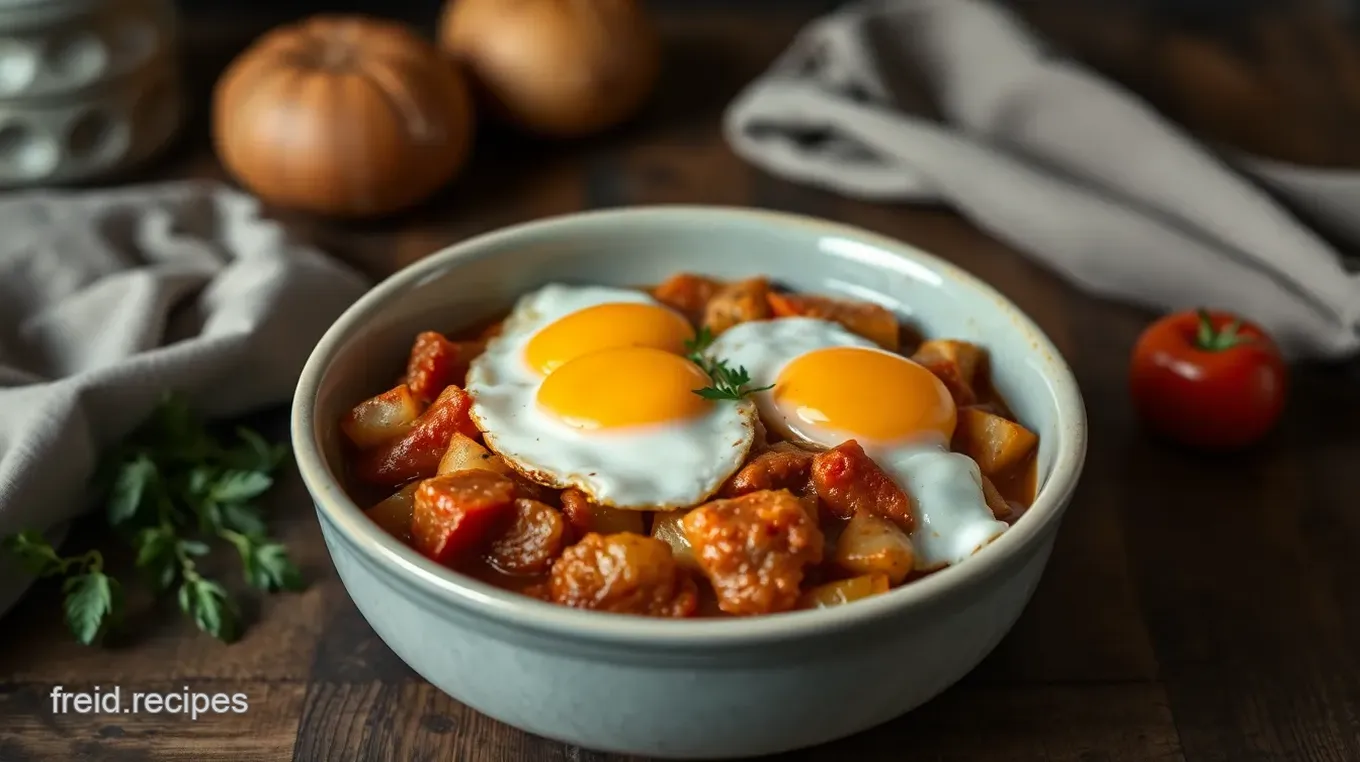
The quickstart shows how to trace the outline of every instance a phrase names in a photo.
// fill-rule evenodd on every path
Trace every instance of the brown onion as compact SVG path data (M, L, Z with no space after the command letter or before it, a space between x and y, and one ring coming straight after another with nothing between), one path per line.
M469 152L473 130L472 100L460 73L429 43L401 24L360 17L318 16L268 32L232 62L215 85L212 131L218 156L230 173L255 193L273 204L339 216L372 216L392 212L422 201L446 183L461 169Z
M489 109L503 119L541 136L570 137L593 133L615 125L633 115L650 93L656 80L660 56L658 40L649 18L636 0L448 0L440 26L440 46L464 65L488 102Z

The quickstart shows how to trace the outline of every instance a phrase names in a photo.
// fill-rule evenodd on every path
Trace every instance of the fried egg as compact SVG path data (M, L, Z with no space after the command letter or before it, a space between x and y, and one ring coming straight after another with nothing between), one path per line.
M948 450L958 413L947 389L928 369L900 355L886 351L835 323L815 318L788 318L742 323L722 333L709 348L709 354L749 373L752 388L774 387L753 395L765 424L786 439L833 447L853 438L911 498L918 525L912 536L918 570L933 570L962 561L1006 531L1008 525L994 518L983 497L980 467L969 457Z
M553 284L521 297L499 334L471 364L465 387L473 398L471 413L488 447L532 480L558 488L577 487L599 504L636 509L667 509L693 506L711 497L745 460L754 440L756 412L752 401L705 400L693 392L710 384L703 370L685 357L685 346L695 333L685 318L639 290Z

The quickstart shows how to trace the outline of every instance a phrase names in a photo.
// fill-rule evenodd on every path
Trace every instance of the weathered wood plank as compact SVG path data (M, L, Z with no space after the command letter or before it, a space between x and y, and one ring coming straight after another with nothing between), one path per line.
M306 683L291 681L209 680L164 681L130 678L117 684L92 682L67 683L65 689L92 693L97 684L108 697L117 686L119 702L106 703L108 709L120 704L122 712L77 713L75 703L68 704L69 712L54 711L51 690L60 681L0 685L0 758L7 762L45 762L52 759L67 762L226 762L233 760L276 762L290 759L306 692ZM170 703L160 712L148 711L145 698L134 698L133 693L181 694L186 690L211 696L222 695L219 704L226 712L205 712L194 718L191 713L169 712L182 706ZM240 694L244 712L234 711L231 703L234 694Z

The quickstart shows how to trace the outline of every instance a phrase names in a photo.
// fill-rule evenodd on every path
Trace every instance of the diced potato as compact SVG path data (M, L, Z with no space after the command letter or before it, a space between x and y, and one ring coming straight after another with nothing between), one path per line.
M512 469L497 455L491 452L481 444L464 434L456 432L450 440L449 445L438 465L437 476L463 470L486 470L507 475Z
M404 383L392 389L375 396L356 405L339 423L343 432L359 449L368 449L396 439L406 434L422 412L422 405Z
M1007 473L1028 457L1037 445L1037 436L1020 424L976 408L959 409L956 428L951 447L956 451L967 455L978 463L983 475L993 477Z
M907 535L891 521L863 512L854 515L845 526L836 543L833 561L844 570L857 575L882 574L894 585L901 583L914 567L914 549Z
M413 482L366 511L366 515L391 535L407 543L411 541L411 527L414 508L414 495L420 482Z
M957 406L962 407L973 404L978 400L974 383L984 357L983 349L975 344L958 340L930 340L922 343L911 359L927 368L942 381L953 397Z
M683 566L696 570L700 568L694 556L692 547L683 529L682 520L688 510L671 511L654 513L652 519L651 536L667 543L671 548L673 557Z
M800 598L799 608L825 608L847 604L875 595L887 592L891 587L888 577L883 574L870 574L816 586L804 592Z
M472 437L481 435L468 414L472 397L459 387L450 384L420 416L405 434L398 438L363 452L353 463L353 472L356 477L370 484L394 488L413 480L434 476L454 434L459 433Z
M602 534L613 534L624 532L644 535L644 511L624 510L594 503L583 491L573 488L568 488L561 493L560 498L563 512L572 526L582 535L591 532Z

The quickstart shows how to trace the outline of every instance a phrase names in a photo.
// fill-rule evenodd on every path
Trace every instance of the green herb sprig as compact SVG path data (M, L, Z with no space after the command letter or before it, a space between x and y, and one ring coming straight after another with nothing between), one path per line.
M178 607L203 631L227 643L236 640L243 631L240 607L221 583L204 575L198 564L211 550L209 542L217 541L233 547L240 559L245 580L253 587L268 593L302 588L302 578L283 545L269 536L263 514L256 501L274 485L273 474L288 455L287 446L272 444L252 429L237 427L233 441L215 438L180 397L168 396L144 424L105 455L93 483L104 502L107 522L134 549L136 566L159 596L177 587ZM123 610L122 586L104 571L100 551L63 559L39 532L26 531L5 539L3 544L29 571L39 576L64 576L66 624L79 642L93 645L121 621Z
M94 549L80 556L61 557L40 532L24 531L5 539L3 545L16 557L23 568L36 577L62 576L66 579L63 585L65 618L69 629L80 642L88 645L99 641L111 626L115 625L121 617L123 606L122 588L118 580L104 573L102 553Z
M732 369L723 360L710 357L706 353L715 338L707 327L701 327L694 338L685 342L687 357L704 371L712 382L710 386L694 390L695 394L707 400L739 400L748 395L773 388L773 385L756 388L746 387L751 381L748 371L743 367Z

